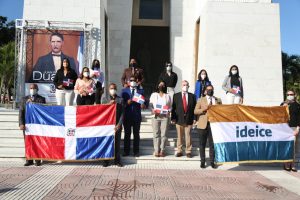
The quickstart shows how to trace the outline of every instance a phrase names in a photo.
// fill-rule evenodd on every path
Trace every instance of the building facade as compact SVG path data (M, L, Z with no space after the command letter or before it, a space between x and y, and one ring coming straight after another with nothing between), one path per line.
M188 80L191 86L189 91L194 92L194 86L198 72L202 69L206 69L215 89L215 95L225 100L225 93L222 89L222 83L226 75L228 75L230 66L235 65L239 67L244 86L244 103L248 105L277 105L283 100L283 92L280 37L280 28L279 5L273 3L269 0L84 0L66 0L62 1L56 0L24 0L23 20L40 20L88 23L99 29L100 41L95 43L90 58L99 58L106 75L106 83L115 82L121 89L121 78L124 68L128 67L129 59L133 57L137 58L140 65L145 69L145 89L148 95L155 86L159 75L164 69L164 63L170 60L173 64L173 71L178 74L178 82L175 90L180 91L182 80Z

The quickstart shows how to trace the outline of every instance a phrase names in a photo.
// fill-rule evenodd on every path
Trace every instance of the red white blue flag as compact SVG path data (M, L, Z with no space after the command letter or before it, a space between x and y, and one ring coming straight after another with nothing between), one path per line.
M161 104L156 104L154 111L155 113L164 114L168 114L169 110L169 106L165 105L166 106L159 105Z
M138 93L135 93L132 99L132 101L136 102L140 104L144 104L145 100L144 96Z
M58 160L89 160L112 159L114 158L114 130L116 118L116 106L114 105L76 106L47 106L38 104L28 103L26 106L25 123L26 121L25 142L26 159Z
M70 79L64 79L63 82L63 86L73 86L74 84L74 80Z

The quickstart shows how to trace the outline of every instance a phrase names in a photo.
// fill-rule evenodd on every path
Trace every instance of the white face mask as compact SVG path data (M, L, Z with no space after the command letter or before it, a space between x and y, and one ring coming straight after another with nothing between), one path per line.
M230 72L234 75L238 74L237 73L237 70L233 70Z
M85 77L89 77L89 72L83 72L83 76Z
M206 75L204 74L201 75L202 80L204 80L206 77Z
M171 71L172 67L168 66L167 68L166 66L166 69L169 73Z
M131 81L130 84L131 87L136 87L137 85L138 84L134 81Z
M188 88L190 87L187 86L183 86L182 89L183 92L188 92Z
M114 89L110 89L109 92L111 96L114 96L115 95L117 91Z
M287 96L287 100L292 101L295 99L295 96Z
M37 95L37 89L30 89L30 91L29 91L31 96L35 95L36 93Z

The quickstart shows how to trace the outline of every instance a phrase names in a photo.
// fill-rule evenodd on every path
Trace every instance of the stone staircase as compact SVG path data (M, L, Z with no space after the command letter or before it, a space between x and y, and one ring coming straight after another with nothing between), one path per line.
M129 156L127 157L123 157L122 160L125 163L147 163L176 162L180 161L185 162L200 162L199 155L199 141L198 134L194 131L192 131L192 139L193 143L192 158L186 158L185 156L178 158L174 156L176 151L176 132L175 127L171 125L171 129L169 131L167 136L168 138L167 142L166 151L167 156L163 158L158 158L153 156L153 136L151 123L150 112L148 111L142 111L143 121L141 125L140 136L141 139L140 144L140 157ZM18 110L11 110L0 108L0 160L8 160L12 161L19 160L24 160L24 144L23 135L21 130L19 130L18 121ZM123 150L123 140L121 146L121 150ZM124 133L122 133L122 138L124 137Z

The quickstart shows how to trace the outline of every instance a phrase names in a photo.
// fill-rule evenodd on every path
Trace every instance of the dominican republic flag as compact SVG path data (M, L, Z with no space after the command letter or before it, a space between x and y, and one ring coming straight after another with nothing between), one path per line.
M241 91L239 86L233 86L232 90L233 89L234 90L234 94L241 94Z
M74 80L70 79L64 79L63 82L63 86L73 86L74 84Z
M48 106L32 103L28 103L26 106L25 120L26 124L25 139L25 150L27 159L58 160L89 160L112 159L114 158L114 130L116 118L116 106L114 105L76 106Z
M144 96L138 93L135 93L132 99L132 101L136 102L140 104L144 104L145 100Z
M165 105L166 106L159 105L161 104L156 104L154 111L155 113L164 114L168 114L169 110L169 106Z
M292 130L288 124L289 115L287 109L284 107L279 106L271 107L259 107L239 105L217 105L212 107L208 110L208 114L214 143L215 157L216 162L221 163L227 162L250 163L281 162L285 162L292 161L294 156L294 141L295 137Z

